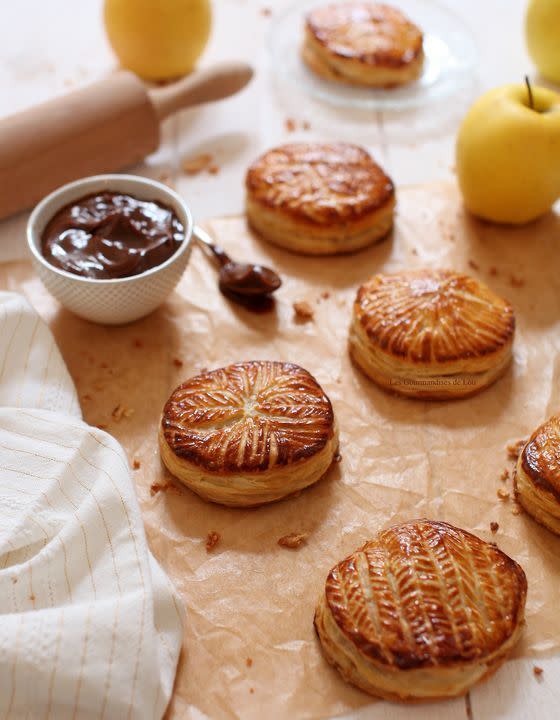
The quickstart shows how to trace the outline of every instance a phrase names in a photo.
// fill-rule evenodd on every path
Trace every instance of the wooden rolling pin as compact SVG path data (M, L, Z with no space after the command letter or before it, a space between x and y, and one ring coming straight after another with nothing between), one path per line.
M0 120L0 219L30 207L49 192L65 183L87 175L114 171L137 162L158 148L160 140L160 122L178 110L230 96L245 87L252 77L252 69L247 64L228 62L198 71L172 84L148 89L139 78L127 71L119 71L90 86L7 118Z

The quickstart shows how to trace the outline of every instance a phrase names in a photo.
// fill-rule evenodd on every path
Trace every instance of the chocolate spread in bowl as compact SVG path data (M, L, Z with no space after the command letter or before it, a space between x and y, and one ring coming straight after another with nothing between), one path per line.
M137 275L161 264L171 257L185 240L185 229L173 209L159 202L142 200L120 193L105 192L86 196L71 203L59 210L48 223L43 233L41 241L42 254L51 265L74 274L93 279L116 279Z

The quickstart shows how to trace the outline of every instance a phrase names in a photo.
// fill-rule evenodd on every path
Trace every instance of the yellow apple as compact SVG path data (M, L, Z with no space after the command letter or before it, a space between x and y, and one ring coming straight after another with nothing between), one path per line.
M532 87L532 99L526 84L501 86L482 95L469 110L463 121L458 134L456 148L456 166L459 183L467 209L481 218L500 223L520 224L531 221L548 211L560 195L560 95L550 90L539 87Z
M527 44L530 56L539 70L542 76L556 83L560 83L560 0L530 0L527 11L525 28Z
M105 0L104 11L105 28L111 45L122 65L145 79L154 80L172 79L190 72L207 44L211 27L211 15L210 0L116 0Z

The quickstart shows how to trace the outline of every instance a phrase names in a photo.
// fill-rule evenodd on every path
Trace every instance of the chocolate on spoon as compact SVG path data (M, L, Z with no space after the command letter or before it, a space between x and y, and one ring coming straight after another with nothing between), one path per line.
M276 272L269 268L260 264L240 263L233 261L222 248L213 243L209 235L202 228L195 226L193 235L206 251L210 251L220 265L219 276L219 289L227 298L251 310L258 312L264 312L272 309L274 302L271 294L281 286L282 281Z

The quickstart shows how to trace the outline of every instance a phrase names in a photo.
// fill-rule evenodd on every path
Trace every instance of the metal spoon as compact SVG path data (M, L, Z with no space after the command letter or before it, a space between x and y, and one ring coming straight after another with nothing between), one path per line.
M269 309L274 305L271 294L281 286L282 282L277 273L268 267L259 264L239 263L232 260L223 249L214 243L208 233L196 225L193 232L194 237L207 254L211 255L219 263L219 290L230 299L254 310L261 311Z

